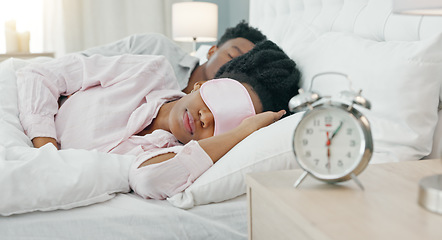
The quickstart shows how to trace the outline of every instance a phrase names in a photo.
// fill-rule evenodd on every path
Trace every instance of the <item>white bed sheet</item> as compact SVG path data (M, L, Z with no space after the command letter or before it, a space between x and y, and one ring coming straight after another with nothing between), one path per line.
M68 210L60 210L49 212L35 212L4 217L0 217L0 239L4 240L15 239L127 239L160 239L164 240L173 239L210 239L231 240L247 238L247 204L245 195L221 203L197 206L189 210L185 210L172 206L168 201L152 200L145 200L134 194L119 194L114 198L106 202Z
M48 211L58 209L68 209L105 201L114 197L116 193L125 193L130 191L128 180L129 168L135 157L127 155L117 155L77 149L57 150L53 145L47 145L38 149L31 147L31 141L23 132L18 116L17 88L16 83L15 70L28 64L32 61L38 62L51 60L44 58L40 59L25 60L11 59L0 63L0 215L7 216L13 214L36 211Z

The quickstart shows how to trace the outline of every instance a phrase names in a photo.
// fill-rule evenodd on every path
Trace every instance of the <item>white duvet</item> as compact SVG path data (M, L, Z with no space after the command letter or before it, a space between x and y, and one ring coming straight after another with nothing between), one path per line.
M24 134L18 118L17 93L15 70L29 64L31 60L10 59L0 63L0 206L0 215L6 215L35 211L45 211L59 209L68 209L105 201L114 197L116 193L130 191L128 180L128 169L135 157L103 153L95 151L77 150L58 150L54 147L49 145L39 149L34 149L28 137ZM31 61L48 61L50 58L38 58Z

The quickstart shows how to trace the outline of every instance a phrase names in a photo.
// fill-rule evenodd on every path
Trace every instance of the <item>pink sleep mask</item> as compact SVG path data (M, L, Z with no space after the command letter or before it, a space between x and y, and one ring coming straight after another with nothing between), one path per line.
M252 100L246 88L240 83L238 81L226 78L216 79L205 82L200 89L200 94L204 102L208 107L212 113L215 125L214 130L214 136L228 131L236 127L245 119L256 114Z

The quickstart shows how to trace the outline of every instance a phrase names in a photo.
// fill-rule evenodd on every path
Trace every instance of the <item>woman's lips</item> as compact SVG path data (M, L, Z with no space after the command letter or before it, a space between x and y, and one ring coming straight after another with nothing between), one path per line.
M184 126L186 130L187 131L191 134L193 135L195 127L194 125L194 121L192 115L186 110L184 113L183 118Z

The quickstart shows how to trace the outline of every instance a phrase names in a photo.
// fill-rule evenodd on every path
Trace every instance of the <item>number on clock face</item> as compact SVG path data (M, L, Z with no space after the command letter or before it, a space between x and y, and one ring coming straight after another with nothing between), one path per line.
M353 170L357 165L363 152L362 133L356 119L344 110L338 109L317 109L308 113L299 124L295 133L294 140L294 147L299 163L310 172L318 176L331 176L335 177L342 176Z

